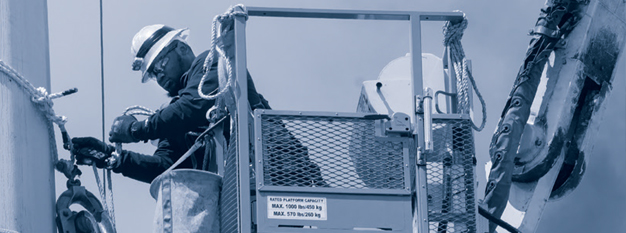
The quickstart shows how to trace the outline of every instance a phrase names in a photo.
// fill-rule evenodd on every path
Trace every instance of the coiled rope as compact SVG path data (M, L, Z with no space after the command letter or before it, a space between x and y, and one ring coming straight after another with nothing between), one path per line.
M450 54L451 62L457 77L462 77L463 80L469 80L482 106L482 121L479 127L472 121L472 128L477 131L483 130L487 120L486 105L483 97L478 89L473 76L469 69L463 48L461 42L460 43L464 31L467 27L468 21L464 14L462 21L457 23L446 22L443 28L444 40L444 45L450 48Z
M216 122L226 114L225 106L226 104L222 97L228 92L233 90L234 83L235 81L232 72L232 65L225 52L224 43L218 43L218 30L222 29L223 26L234 26L234 22L235 16L242 16L247 20L248 18L247 11L244 5L239 4L230 7L224 14L215 16L212 22L212 29L211 44L209 49L209 53L204 62L204 74L198 87L198 92L201 97L208 100L212 100L216 99L216 103L209 111L211 115L209 121L212 122ZM219 90L217 93L212 95L203 93L202 88L210 71L212 65L214 61L220 59L218 58L223 57L226 63L227 82L223 89ZM220 35L220 39L224 37L224 35ZM232 31L228 33L233 33Z

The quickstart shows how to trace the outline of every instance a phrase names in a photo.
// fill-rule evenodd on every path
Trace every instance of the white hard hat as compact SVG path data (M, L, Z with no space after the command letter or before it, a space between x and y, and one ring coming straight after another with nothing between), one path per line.
M176 29L160 24L156 24L143 27L133 38L131 48L131 52L135 58L132 65L132 69L136 71L141 69L142 75L142 84L149 80L150 76L146 71L150 66L158 54L174 40L179 40L185 43L190 31L186 28L180 29Z

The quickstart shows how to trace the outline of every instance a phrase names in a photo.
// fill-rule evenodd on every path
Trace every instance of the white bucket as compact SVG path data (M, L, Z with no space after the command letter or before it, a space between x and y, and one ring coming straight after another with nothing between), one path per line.
M155 227L154 232L163 233L220 233L219 208L219 199L222 182L222 177L212 173L200 170L186 169L178 169L163 173L159 176L151 183L150 192L153 198L157 199L157 204L155 214Z

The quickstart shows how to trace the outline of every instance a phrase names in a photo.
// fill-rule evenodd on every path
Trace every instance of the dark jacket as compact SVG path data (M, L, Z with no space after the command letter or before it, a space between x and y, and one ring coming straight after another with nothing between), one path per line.
M209 51L205 51L197 56L191 67L180 79L183 87L173 99L168 106L158 111L141 123L140 127L134 128L133 136L140 140L148 140L159 139L158 148L152 156L124 150L121 156L121 165L113 171L137 180L149 183L172 165L176 161L193 145L195 138L187 132L202 132L210 124L205 117L207 110L214 105L214 101L203 99L198 95L197 88L203 75L203 63ZM248 72L248 98L251 108L270 108L261 95L257 93L251 78ZM218 88L217 61L215 61L203 86L204 94L214 91ZM194 155L200 167L204 156L204 147L196 151ZM191 156L176 168L193 168Z

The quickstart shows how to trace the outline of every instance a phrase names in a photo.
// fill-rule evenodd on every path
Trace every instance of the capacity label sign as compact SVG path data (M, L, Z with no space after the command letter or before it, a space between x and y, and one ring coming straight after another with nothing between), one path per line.
M268 218L273 219L283 219L306 220L327 220L327 205L326 198L312 197L296 197L274 196L268 196L267 199Z

